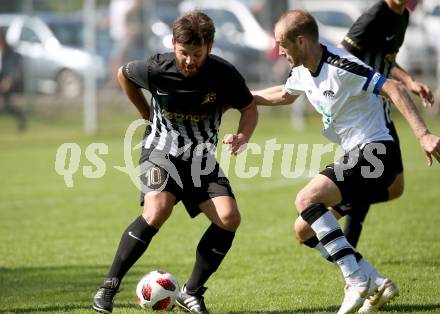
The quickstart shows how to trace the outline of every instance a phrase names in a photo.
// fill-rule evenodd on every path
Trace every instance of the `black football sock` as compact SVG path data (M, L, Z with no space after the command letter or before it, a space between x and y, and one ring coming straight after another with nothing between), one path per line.
M117 250L114 259L113 263L109 272L106 278L118 278L119 284L127 272L146 250L152 238L158 231L157 229L149 225L142 216L139 216L127 227L122 236Z
M196 294L209 278L217 269L232 245L235 234L235 232L225 230L212 223L202 237L198 245L196 253L196 259L192 273L186 284L186 290L188 294Z
M356 206L350 210L350 214L346 216L345 224L344 229L344 234L350 244L354 247L356 247L363 227L363 224L370 207L369 205L360 205Z

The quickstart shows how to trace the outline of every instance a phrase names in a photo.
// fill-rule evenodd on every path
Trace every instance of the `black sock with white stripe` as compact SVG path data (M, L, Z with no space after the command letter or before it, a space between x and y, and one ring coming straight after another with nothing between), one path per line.
M355 257L355 252L344 236L336 219L332 213L322 204L313 204L307 208L301 213L301 217L308 223L315 232L318 239L330 256L336 263L342 271L344 278L348 278L353 274L359 271L360 269Z
M235 232L233 232L223 229L212 223L202 237L198 245L196 253L196 259L192 273L186 284L186 292L191 295L197 294L200 289L214 272L216 271L219 266L232 245L233 240L235 236Z
M117 250L114 259L113 263L109 272L106 278L118 278L119 284L127 272L146 250L152 238L158 231L157 229L149 225L142 216L139 216L127 227L122 236Z

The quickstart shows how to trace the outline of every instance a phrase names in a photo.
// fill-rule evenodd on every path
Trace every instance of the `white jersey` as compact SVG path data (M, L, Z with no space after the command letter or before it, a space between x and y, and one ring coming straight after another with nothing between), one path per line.
M316 73L312 73L303 66L293 68L284 88L290 95L299 95L305 93L309 101L322 116L324 126L323 135L333 142L340 144L344 151L348 151L358 145L379 141L393 140L385 123L382 104L378 95L386 79L377 72L346 51L335 47L322 45L323 55Z

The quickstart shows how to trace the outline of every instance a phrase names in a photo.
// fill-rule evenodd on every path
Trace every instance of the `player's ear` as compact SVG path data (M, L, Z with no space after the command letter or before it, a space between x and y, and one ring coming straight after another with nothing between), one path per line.
M295 37L296 44L301 45L301 46L304 45L305 41L305 37L301 35L299 35Z
M172 37L172 44L175 50L176 44L177 43L174 37Z
M211 48L212 50L213 43L209 43L207 46L207 51L209 55L211 52Z

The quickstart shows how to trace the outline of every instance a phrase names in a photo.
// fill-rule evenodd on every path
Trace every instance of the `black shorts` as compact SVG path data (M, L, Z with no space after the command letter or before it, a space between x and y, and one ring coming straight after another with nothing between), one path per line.
M143 149L140 160L141 170L141 186L140 205L144 206L144 198L145 194L151 191L166 191L172 193L176 198L176 204L180 201L182 201L189 215L193 218L201 212L199 205L203 202L218 196L229 196L235 198L228 180L213 156L209 161L205 158L199 162L201 163L198 167L194 159L188 160L183 160L160 151L149 149Z
M403 164L402 155L400 147L400 141L398 136L397 131L393 122L391 120L391 122L386 124L386 125L389 130L390 134L394 140L398 145L398 158L395 159L397 169L399 174L403 172L404 168L403 169Z
M375 142L363 145L359 145L343 156L336 162L329 165L320 173L331 179L338 187L341 193L343 204L354 203L368 204L373 203L375 193L383 193L393 182L399 172L398 161L400 157L400 151L398 143L391 141L384 141L382 142Z

